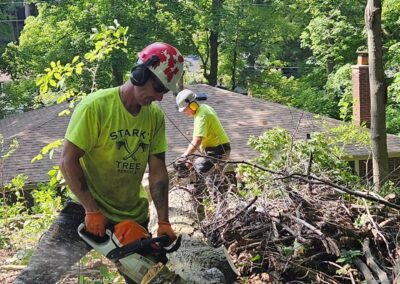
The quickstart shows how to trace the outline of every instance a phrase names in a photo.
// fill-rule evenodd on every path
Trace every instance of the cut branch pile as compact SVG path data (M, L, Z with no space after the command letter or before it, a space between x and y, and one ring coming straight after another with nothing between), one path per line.
M290 180L280 177L279 185L272 191L264 192L257 197L252 196L245 198L237 194L234 185L224 192L208 189L194 194L195 199L205 207L200 212L201 217L200 228L209 244L215 247L225 246L232 258L242 280L252 283L282 282L287 283L358 283L365 280L369 283L393 283L397 278L400 249L396 246L400 225L399 211L378 202L371 202L358 196L355 198L350 194L343 195L334 184L321 181L311 186L308 181L313 182L311 177Z

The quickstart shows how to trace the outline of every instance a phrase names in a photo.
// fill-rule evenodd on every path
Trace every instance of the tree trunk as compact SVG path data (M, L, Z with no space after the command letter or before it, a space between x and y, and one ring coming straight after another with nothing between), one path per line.
M370 91L371 97L371 132L373 163L373 180L376 187L379 188L384 184L388 173L388 158L387 147L386 124L385 110L386 102L385 98L386 92L386 87L384 81L384 75L382 49L381 15L382 9L382 4L381 0L368 0L368 1L365 11L365 22L367 30L368 40L369 68Z
M218 32L213 30L212 29L210 36L210 70L208 83L212 86L216 86L217 82L218 66Z
M233 91L236 87L236 77L237 59L237 54L238 42L238 38L236 34L235 45L233 56L232 69L232 75L231 73L232 79L232 83L231 90Z
M117 85L122 85L124 83L123 80L123 75L118 65L117 67L116 64L112 64L112 74Z
M214 248L206 244L203 240L203 236L198 227L198 215L196 210L198 206L192 194L189 192L192 185L188 185L188 180L185 179L180 182L181 186L176 185L170 189L169 198L169 219L174 229L177 234L183 235L181 247L176 252L167 255L169 260L167 267L176 274L180 276L181 281L184 283L200 284L205 283L233 283L236 276L230 264L226 250L222 247L218 248ZM157 228L157 214L153 204L150 206L150 218L149 229L154 234ZM143 182L144 188L148 187L147 175ZM165 283L155 279L152 283ZM182 283L180 282L171 282L174 283Z
M327 64L326 68L327 72L328 75L332 73L334 69L335 65L334 61L333 59L329 59L327 60Z
M10 2L13 8L14 7L13 11L11 12L10 10L10 19L14 20L16 21L12 22L10 20L10 25L12 29L13 40L17 42L18 42L19 36L18 20L18 16L17 9L15 6L15 2L14 0Z
M24 0L24 7L25 15L25 19L29 17L30 16L31 16L30 6L29 3L28 4L26 0Z
M220 15L220 11L224 0L212 0L212 17L213 15L212 27L210 33L210 71L208 79L208 83L212 86L217 86L218 66L218 51L219 41L218 43L219 35Z

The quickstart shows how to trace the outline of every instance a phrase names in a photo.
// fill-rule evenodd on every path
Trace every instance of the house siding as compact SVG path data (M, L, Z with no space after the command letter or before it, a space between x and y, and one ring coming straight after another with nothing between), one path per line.
M388 163L389 163L388 167L390 176L389 175L389 180L395 183L395 185L400 185L400 157L395 157L397 158L389 158ZM372 160L370 159L368 160L360 160L359 163L359 173L360 177L361 177L369 182L372 182L373 178L372 173Z

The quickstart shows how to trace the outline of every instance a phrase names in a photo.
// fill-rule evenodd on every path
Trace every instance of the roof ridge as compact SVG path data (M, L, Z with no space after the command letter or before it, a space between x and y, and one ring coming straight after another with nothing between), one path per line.
M202 84L197 84L189 85L189 87L203 87L208 88L211 90L216 89L220 92L235 96L239 95L245 98L246 97L260 102L265 103L271 104L279 108L287 109L291 112L292 110L300 114L306 114L306 115L315 117L318 116L324 119L329 120L333 122L339 123L343 123L343 121L323 115L318 114L308 111L304 110L291 106L285 105L280 103L274 102L260 98L246 95L243 95L239 93L225 89L221 89L207 84L201 83Z
M34 130L53 119L56 112L58 114L60 109L66 105L67 103L62 104L54 104L50 106L44 106L40 108L21 113L17 113L9 117L0 120L0 129L3 129L4 133L1 133L5 139L10 139L20 135L28 130Z

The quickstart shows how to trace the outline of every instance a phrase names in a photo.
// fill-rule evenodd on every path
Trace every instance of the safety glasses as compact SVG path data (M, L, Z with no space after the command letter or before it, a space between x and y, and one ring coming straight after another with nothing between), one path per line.
M164 94L170 91L169 90L169 89L164 86L155 76L152 76L153 80L152 86L155 92L159 93L163 93Z

